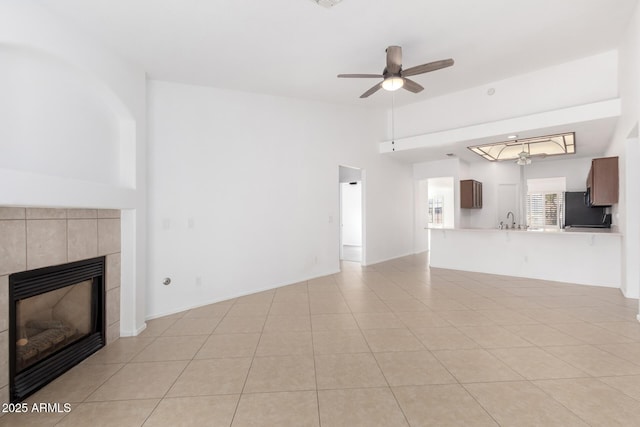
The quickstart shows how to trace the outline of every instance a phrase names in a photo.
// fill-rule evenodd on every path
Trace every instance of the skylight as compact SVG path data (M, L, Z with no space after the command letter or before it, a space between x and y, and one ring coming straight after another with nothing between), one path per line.
M493 161L516 160L520 158L519 154L524 151L528 157L542 157L575 154L575 133L565 133L561 134L512 140L496 143L467 147L472 151L489 161Z

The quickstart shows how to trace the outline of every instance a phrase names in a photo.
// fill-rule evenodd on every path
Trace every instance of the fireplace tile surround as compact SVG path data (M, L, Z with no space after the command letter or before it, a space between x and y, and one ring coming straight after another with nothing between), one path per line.
M101 256L106 256L106 341L107 345L119 338L120 330L120 271L121 267L120 218L120 211L107 209L81 209L0 207L0 402L9 402L8 371L8 314L8 275L18 272Z

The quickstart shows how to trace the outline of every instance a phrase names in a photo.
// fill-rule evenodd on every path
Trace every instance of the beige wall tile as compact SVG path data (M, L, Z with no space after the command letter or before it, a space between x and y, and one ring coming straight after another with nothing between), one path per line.
M26 219L67 219L67 209L45 208L26 208Z
M98 219L98 255L105 255L120 252L121 243L120 228L120 219Z
M67 219L95 219L98 217L96 209L67 209Z
M0 207L0 220L17 219L25 219L25 208L13 207Z
M8 276L0 276L0 332L7 330L8 326Z
M119 321L111 325L107 326L106 331L106 345L110 345L111 344L120 338L120 323Z
M0 389L0 404L9 403L9 389L8 385L1 388Z
M67 220L38 220L36 221L27 221L27 268L30 269L60 264L67 261Z
M121 211L116 209L101 209L97 210L98 218L121 218Z
M8 331L0 332L0 387L7 385L9 381L9 376L8 369L9 371L8 354Z
M115 253L115 254L107 255L106 260L106 290L109 290L121 286L121 253Z
M26 240L25 221L17 220L0 220L0 275L3 275L26 270Z
M98 255L98 242L97 219L73 219L67 221L68 257L68 262L95 257Z
M120 289L119 287L106 292L106 311L107 325L111 325L120 321Z

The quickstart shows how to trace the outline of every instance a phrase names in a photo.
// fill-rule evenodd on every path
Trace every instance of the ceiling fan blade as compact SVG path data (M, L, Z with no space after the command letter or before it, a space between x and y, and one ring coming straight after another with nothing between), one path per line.
M420 92L425 89L424 88L424 87L414 81L407 78L403 78L404 82L403 88L411 92L416 93Z
M387 65L386 69L388 73L393 74L398 74L400 71L402 63L402 48L399 46L389 46L386 51L387 55Z
M383 78L383 76L379 74L340 74L336 76L339 78Z
M382 82L379 83L368 90L359 97L361 98L366 98L379 90L382 86Z
M406 77L425 73L437 70L448 67L454 65L454 59L448 59L444 60L435 61L430 63L420 65L413 67L407 69L402 72L402 76Z

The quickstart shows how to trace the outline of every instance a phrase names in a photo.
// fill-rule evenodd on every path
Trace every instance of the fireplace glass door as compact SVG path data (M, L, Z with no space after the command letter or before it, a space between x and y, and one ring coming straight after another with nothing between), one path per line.
M20 372L64 347L80 339L89 335L95 322L92 318L91 288L93 283L89 280L35 296L19 300L16 305L16 373Z
M105 309L104 305L105 279L105 257L100 257L51 267L47 267L13 274L9 278L9 357L10 395L12 402L20 401L83 360L103 346L105 341Z

